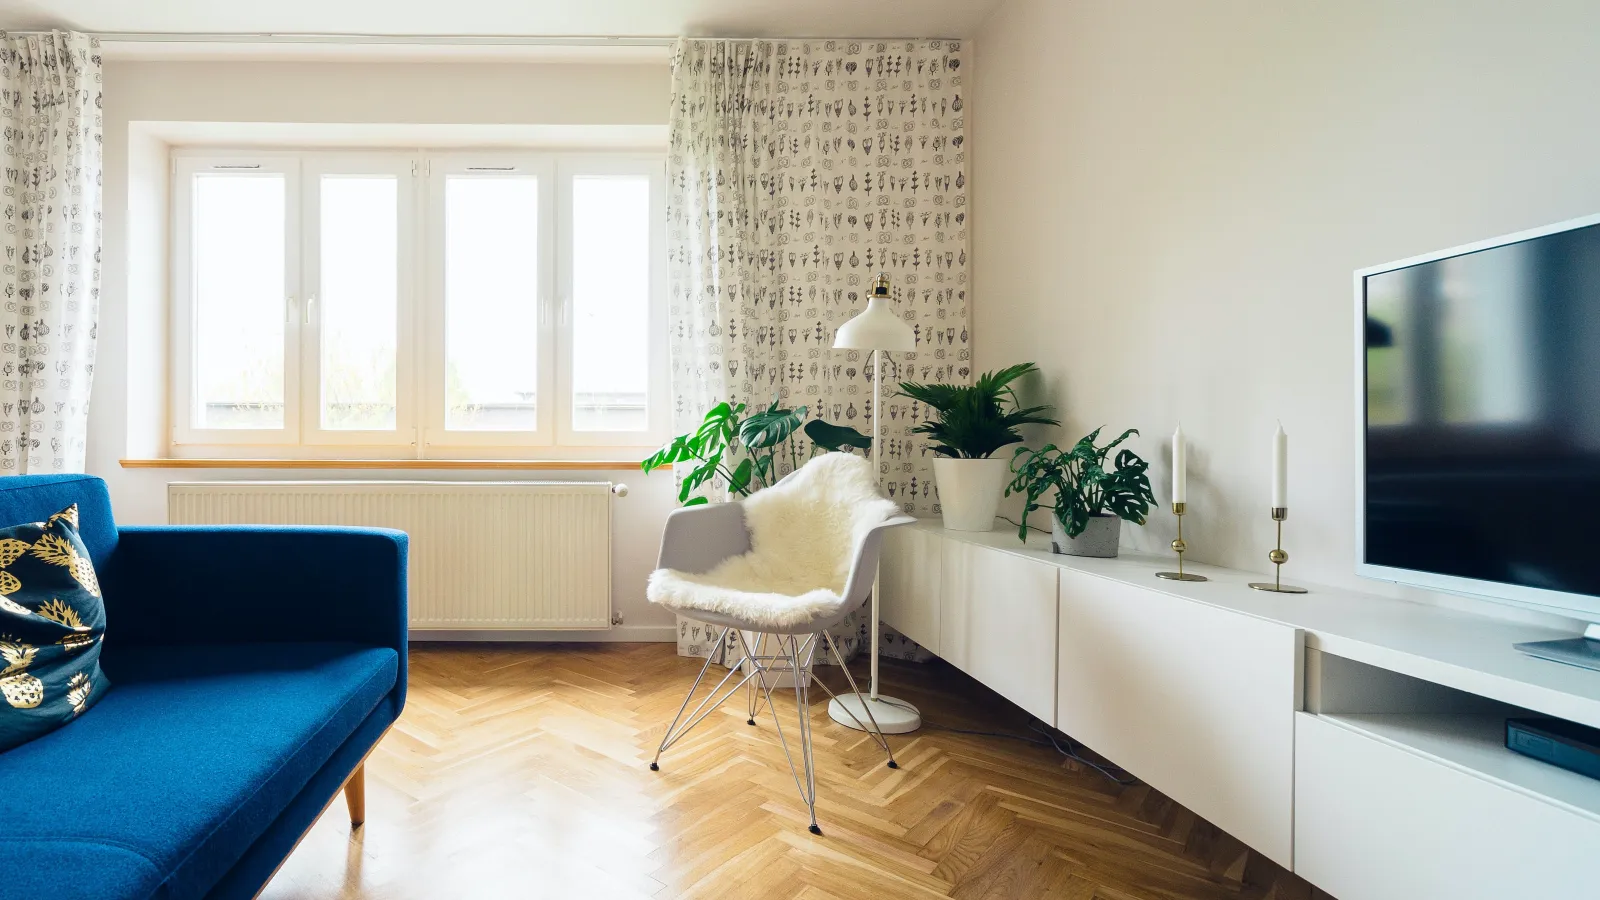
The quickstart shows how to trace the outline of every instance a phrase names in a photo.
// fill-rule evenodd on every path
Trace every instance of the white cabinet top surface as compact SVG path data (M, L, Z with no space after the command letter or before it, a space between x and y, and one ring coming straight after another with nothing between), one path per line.
M1185 570L1209 577L1207 582L1181 582L1155 578L1155 572L1173 569L1176 560L1170 555L1125 554L1115 559L1092 559L1051 553L1046 534L1023 545L1011 529L982 532L946 531L937 520L923 519L914 527L949 539L980 545L1057 566L1061 569L1130 584L1215 607L1303 629L1308 647L1595 727L1600 727L1600 673L1526 656L1511 647L1516 642L1569 638L1575 634L1408 601L1310 584L1292 576L1285 580L1310 588L1308 594L1277 594L1249 589L1247 582L1268 580L1270 576L1185 562Z

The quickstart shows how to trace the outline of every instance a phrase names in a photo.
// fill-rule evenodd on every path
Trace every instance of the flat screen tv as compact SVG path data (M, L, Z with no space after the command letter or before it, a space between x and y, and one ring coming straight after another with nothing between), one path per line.
M1359 360L1358 572L1370 577L1500 600L1600 622L1600 215L1359 271L1355 279Z

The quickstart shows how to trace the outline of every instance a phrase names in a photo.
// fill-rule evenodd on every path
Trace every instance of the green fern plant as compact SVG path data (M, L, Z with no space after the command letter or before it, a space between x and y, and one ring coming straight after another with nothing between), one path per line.
M971 385L901 383L899 395L919 401L930 407L936 417L912 429L913 433L929 435L936 454L950 457L970 459L988 458L1002 447L1023 441L1019 428L1028 424L1058 425L1058 421L1048 415L1053 408L1045 405L1022 408L1011 384L1023 376L1038 370L1030 361L983 374Z

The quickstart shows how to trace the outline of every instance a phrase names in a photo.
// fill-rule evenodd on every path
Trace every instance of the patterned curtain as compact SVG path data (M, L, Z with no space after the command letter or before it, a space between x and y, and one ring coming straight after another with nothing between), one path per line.
M88 408L94 361L100 273L101 195L101 61L98 41L81 34L51 33L20 35L0 34L0 120L5 134L0 156L4 179L0 207L0 282L4 293L0 321L0 470L5 474L83 471Z
M881 270L892 277L895 308L917 332L918 352L893 356L885 374L893 380L967 381L971 376L967 321L967 223L961 45L950 41L683 41L675 47L668 175L670 318L676 431L691 431L709 407L725 398L763 406L776 397L828 420L869 431L872 390L869 353L830 350L835 329L865 307L872 278ZM937 512L930 453L909 431L925 412L909 400L893 398L885 384L881 484L913 515ZM720 652L703 625L680 619L679 650L686 656ZM883 654L926 659L922 649L885 627ZM852 655L868 635L866 621L846 623L841 650Z

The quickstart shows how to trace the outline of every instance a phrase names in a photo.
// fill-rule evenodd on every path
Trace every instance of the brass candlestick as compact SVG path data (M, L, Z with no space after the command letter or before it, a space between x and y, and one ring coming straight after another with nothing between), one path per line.
M1281 567L1288 559L1288 555L1282 548L1282 539L1283 523L1287 516L1287 509L1283 507L1274 507L1271 511L1271 515L1276 524L1277 538L1277 545L1269 554L1269 559L1275 566L1274 582L1251 582L1248 586L1253 589L1272 592L1301 594L1309 592L1305 588L1281 583Z
M1187 548L1182 535L1182 518L1186 511L1186 503L1180 502L1173 502L1172 507L1173 513L1177 519L1178 536L1170 545L1177 555L1178 567L1176 572L1169 571L1157 572L1155 577L1171 580L1191 582L1201 582L1208 581L1207 577L1183 572L1183 555Z

